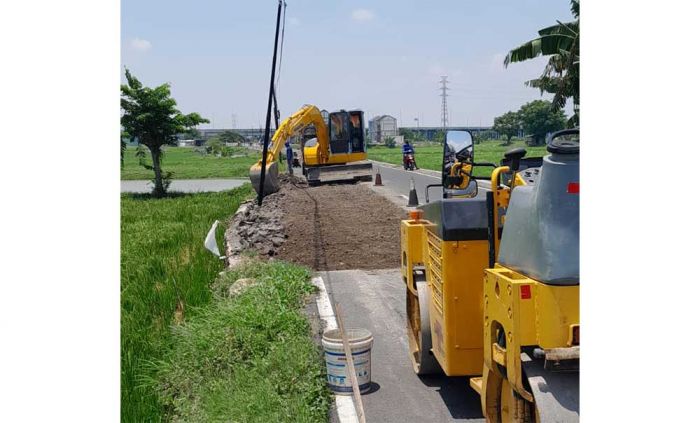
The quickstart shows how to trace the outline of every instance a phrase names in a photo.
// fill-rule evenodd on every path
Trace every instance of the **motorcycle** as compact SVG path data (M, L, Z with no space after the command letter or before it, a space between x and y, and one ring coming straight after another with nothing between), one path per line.
M414 157L413 153L408 153L403 155L403 165L405 170L410 170L412 171L416 169L416 166Z

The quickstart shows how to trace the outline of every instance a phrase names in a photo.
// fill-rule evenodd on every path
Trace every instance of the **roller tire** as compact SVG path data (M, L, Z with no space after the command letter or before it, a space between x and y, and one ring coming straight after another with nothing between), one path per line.
M420 280L414 276L415 283L418 294L418 298L407 288L407 299L406 303L407 311L407 331L409 339L409 353L416 375L427 375L439 373L441 371L441 367L431 351L432 343L429 312L430 288L428 284L424 279Z

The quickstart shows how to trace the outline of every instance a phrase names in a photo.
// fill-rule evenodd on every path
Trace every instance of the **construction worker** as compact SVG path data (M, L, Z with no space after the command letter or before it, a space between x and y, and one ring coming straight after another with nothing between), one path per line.
M288 140L285 143L286 151L286 155L288 171L289 175L293 175L293 153L291 145Z

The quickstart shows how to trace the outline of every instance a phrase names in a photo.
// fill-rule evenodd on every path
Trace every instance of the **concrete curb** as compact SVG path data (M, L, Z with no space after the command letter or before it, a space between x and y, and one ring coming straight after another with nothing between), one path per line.
M314 276L310 282L318 288L316 300L318 310L318 314L323 324L323 330L337 329L338 327L333 307L327 290L323 278L319 276ZM358 423L358 418L354 402L352 396L338 395L334 395L335 399L335 405L338 419L340 423Z

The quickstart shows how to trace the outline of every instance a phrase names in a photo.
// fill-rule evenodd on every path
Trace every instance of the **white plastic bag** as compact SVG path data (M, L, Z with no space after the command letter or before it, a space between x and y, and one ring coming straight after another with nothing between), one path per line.
M211 252L219 258L222 258L220 251L217 244L216 237L216 229L220 221L216 220L213 224L206 237L204 243L205 248Z

